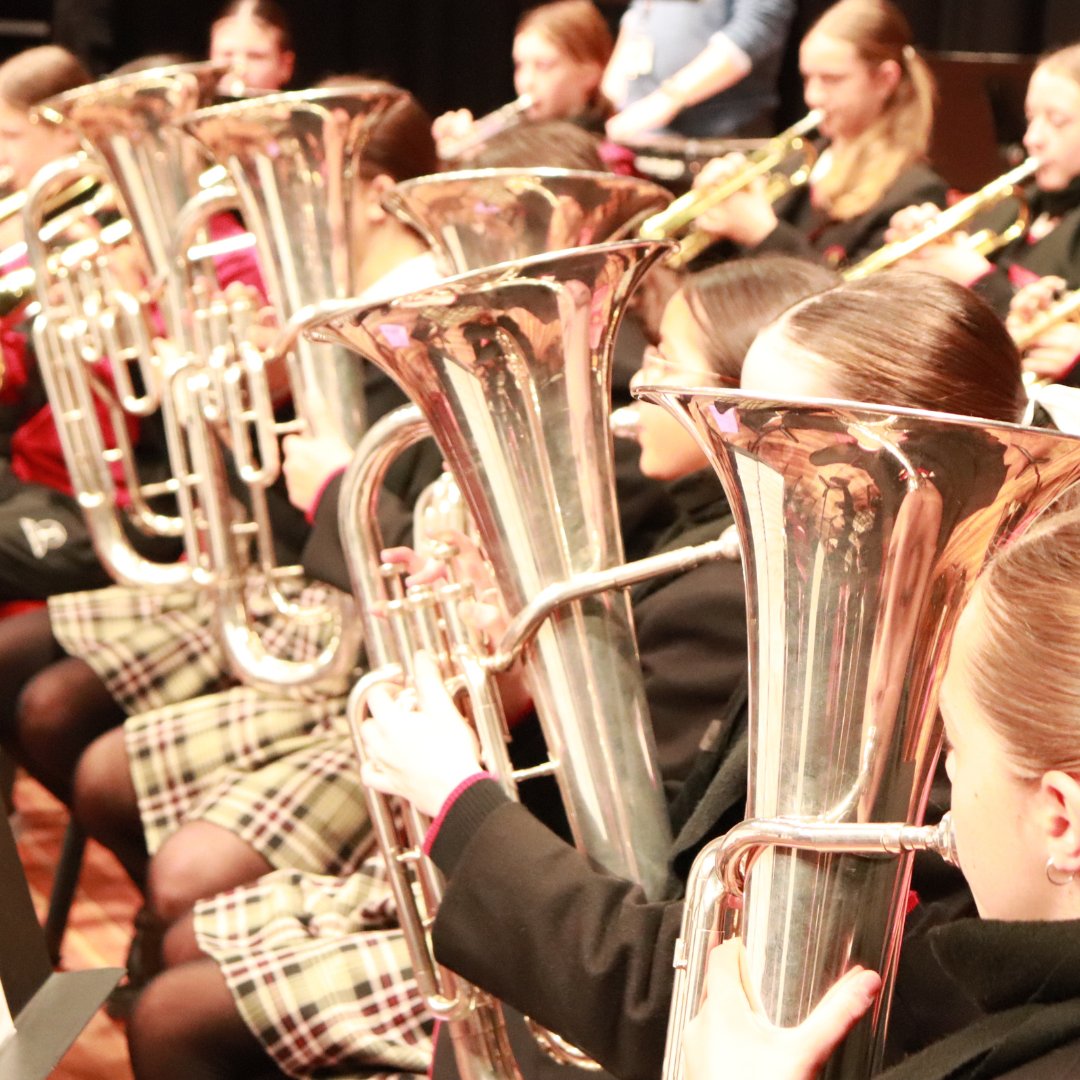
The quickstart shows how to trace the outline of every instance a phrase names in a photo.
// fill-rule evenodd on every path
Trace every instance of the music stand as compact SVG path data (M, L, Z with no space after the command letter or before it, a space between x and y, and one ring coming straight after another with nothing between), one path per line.
M14 1021L14 1031L0 1042L0 1076L7 1080L45 1080L124 973L120 967L69 972L53 972L44 935L38 922L6 812L0 830L0 986Z

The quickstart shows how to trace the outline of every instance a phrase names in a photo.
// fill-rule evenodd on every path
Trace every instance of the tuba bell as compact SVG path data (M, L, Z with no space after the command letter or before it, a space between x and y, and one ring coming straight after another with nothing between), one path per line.
M443 173L402 181L384 196L383 205L422 235L438 258L441 270L448 275L558 250L611 242L631 237L642 219L670 203L670 192L647 180L586 170L497 168Z
M746 577L750 639L750 747L747 823L704 849L692 870L681 936L664 1074L670 1080L683 1075L682 1030L701 1002L707 951L718 935L737 931L746 943L752 987L768 1020L784 1026L800 1023L848 966L858 963L883 973L884 994L824 1067L825 1077L868 1076L879 1067L915 847L949 850L948 827L919 830L941 738L935 702L955 623L986 558L1080 477L1080 440L1041 430L925 412L824 401L782 402L733 391L640 388L640 397L663 405L693 432L723 482L739 531Z

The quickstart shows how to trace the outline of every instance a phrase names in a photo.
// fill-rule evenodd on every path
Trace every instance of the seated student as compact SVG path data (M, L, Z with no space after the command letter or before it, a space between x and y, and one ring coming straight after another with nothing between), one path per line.
M946 184L925 162L935 113L932 73L914 48L911 30L899 9L887 0L841 0L827 9L803 38L799 54L806 105L824 113L817 130L824 141L808 183L771 203L760 180L699 217L697 225L719 242L698 257L705 262L739 253L780 251L821 259L835 266L852 264L881 247L891 218L898 210L916 201L945 206ZM735 156L710 162L694 181L701 191L724 181L743 159Z
M203 958L168 971L152 983L131 1022L131 1047L137 1075L160 1076L167 1060L181 1070L220 1057L214 1040L224 1005L230 1004L229 1036L251 1029L246 1041L290 1072L307 1073L341 1057L343 1045L353 1047L340 1066L380 1068L390 1062L416 1072L426 1067L429 1048L424 1008L410 985L411 969L400 935L386 933L385 884L378 869L365 867L361 873L334 883L292 873L274 874L248 889L210 901L196 918L200 944L217 962ZM703 731L718 717L728 721L721 734L740 745L745 641L741 572L736 563L712 563L685 574L646 583L631 591L649 702L665 776L675 780L685 774ZM658 351L649 351L645 364L649 371L709 380L737 377L742 355L755 330L790 302L835 282L828 270L782 258L718 268L688 282L669 306ZM719 486L683 429L653 409L642 428L642 469L670 483L679 518L654 547L662 550L718 535L730 520ZM174 1023L176 993L205 1004L205 1012L182 1029ZM272 956L271 965L289 985L249 984L249 966ZM191 948L190 925L179 924L167 938L167 951L178 957ZM409 1021L396 1032L389 1010L394 1009ZM302 1040L290 1034L299 1022L306 1030ZM737 780L732 800L738 803L744 779ZM302 1018L310 1013L320 1019L310 1026Z
M123 687L132 681L130 671L109 669L119 646L105 637L86 655L117 688L130 720L122 728L106 733L83 754L75 780L73 810L88 832L114 849L137 884L147 884L150 908L168 922L187 909L196 898L279 865L328 870L347 865L362 846L366 825L361 813L348 814L350 792L340 790L336 782L350 773L347 753L329 748L343 742L334 724L343 712L342 690L305 700L244 687L220 694L225 668L218 643L202 665L208 673L217 665L219 685L207 681L205 690L139 708ZM355 202L355 221L364 221L355 262L356 282L374 296L418 288L439 278L432 259L420 236L380 208L381 196L391 184L433 165L427 113L409 96L383 114L365 145L366 165ZM129 640L123 648L136 668L181 662L191 643L177 636L185 620L195 623L200 637L214 639L213 602L179 595L175 607L185 618ZM367 406L376 419L403 401L400 391L377 369L369 368ZM409 500L438 472L437 455L428 452L389 491ZM318 487L303 488L294 462L285 471L291 496L304 512L313 512ZM339 544L335 556L332 549L319 563L334 586L349 587ZM330 472L330 439L310 439ZM146 879L148 856L165 845L156 874ZM32 696L48 671L32 681L26 693ZM149 655L139 655L143 643L157 646ZM54 631L63 642L64 627L54 624Z
M437 679L423 678L419 706L411 708L384 699L364 729L365 747L376 766L365 766L364 779L380 789L403 794L437 820L425 845L448 881L433 931L439 961L579 1046L616 1076L642 1079L659 1075L671 992L672 960L682 909L676 902L647 903L631 884L594 870L581 856L555 838L479 771L473 740ZM1023 398L1017 353L994 312L966 290L928 275L899 273L833 289L799 303L758 336L746 357L742 385L762 393L867 400L1007 420L1019 417ZM676 840L677 854L730 827L745 795L746 746L725 732L707 757L714 776ZM436 1073L449 1061L436 1054ZM674 372L664 382L687 383Z
M877 1075L890 1080L991 1080L998 1077L1063 1078L1080 1073L1080 713L1075 658L1080 647L1080 512L1072 510L1047 514L1026 536L1002 548L982 575L958 625L941 691L954 829L961 867L973 891L979 917L954 921L930 930L927 939L948 977L916 988L945 1009L954 997L974 1002L982 1011L972 1023ZM853 1024L874 1002L881 983L877 973L855 968L836 983L802 1027L775 1029L751 1008L739 981L739 944L733 940L710 956L707 1000L687 1031L685 1044L689 1080L727 1074L810 1079ZM1050 695L1018 695L1016 687L1036 683L1052 688Z
M52 597L66 593L77 609L81 603L73 595L87 589L101 590L111 579L95 554L81 508L73 495L50 407L44 407L24 421L12 437L10 491L0 515L0 537L13 548L3 562L18 597ZM37 609L0 623L0 656L8 693L0 713L0 740L61 799L68 800L75 755L64 753L65 741L52 738L74 708L88 718L90 737L119 722L120 717L91 670L72 655L66 659L51 631L49 614ZM23 101L21 123L33 137L20 160L28 168L34 159L31 152L48 134L65 151L78 144L64 126L29 122L29 103L76 87L67 73L60 82L43 78L54 66L70 74L71 60L64 51L50 47L21 54L4 64L6 86ZM15 721L16 701L30 677L56 661L62 661L64 689L42 708L56 723L37 745L24 741ZM144 480L158 480L170 473L160 415L129 423L132 434L137 434L138 471ZM214 256L218 284L226 289L239 283L261 296L261 278L250 250ZM123 522L135 549L154 558L175 559L177 542L174 538L146 538ZM130 638L132 625L149 616L152 590L125 590L130 599L118 637ZM218 240L242 231L232 215L215 215L209 223L210 236ZM35 369L10 358L7 393L17 393L21 374ZM25 505L34 498L47 500L36 513ZM140 263L129 268L142 284ZM126 497L121 474L117 477L121 498ZM107 378L108 360L99 365ZM31 550L20 557L20 546Z
M528 95L532 102L522 118L527 122L567 120L598 134L612 109L600 89L601 78L612 49L612 37L603 16L591 0L556 0L536 6L524 14L518 22L513 43L514 87L518 97ZM463 166L471 164L487 138L468 109L445 113L434 121L433 132L441 158L458 159Z
M1023 143L1030 156L1039 162L1029 203L1031 225L1023 235L987 258L970 248L963 233L953 233L910 256L911 266L941 274L978 290L1004 315L1014 291L1044 275L1062 279L1070 289L1080 287L1080 43L1050 53L1039 61L1030 79L1026 97L1027 126ZM887 239L902 241L932 223L940 212L937 207L913 206L896 213ZM977 225L1007 224L1015 219L1015 205L1008 203Z

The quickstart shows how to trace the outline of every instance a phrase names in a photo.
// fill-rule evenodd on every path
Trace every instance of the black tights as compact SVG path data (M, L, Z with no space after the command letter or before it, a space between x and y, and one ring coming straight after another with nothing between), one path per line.
M29 772L66 805L71 805L74 770L83 751L98 735L122 723L125 716L91 668L82 661L66 655L53 636L47 610L42 608L0 620L0 741Z
M144 991L128 1024L129 1051L135 1080L276 1080L283 1076L239 1015L220 968L211 959L202 959L168 970L156 977Z

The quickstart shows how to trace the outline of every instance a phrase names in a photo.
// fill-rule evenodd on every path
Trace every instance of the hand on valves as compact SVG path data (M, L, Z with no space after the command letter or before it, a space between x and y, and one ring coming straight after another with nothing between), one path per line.
M696 223L701 230L717 239L725 239L747 247L755 247L767 238L777 226L778 219L766 192L769 177L761 176L699 216ZM708 162L694 180L694 189L706 194L709 188L722 184L746 167L746 158L742 154L732 153Z
M716 1075L767 1076L776 1080L812 1080L830 1054L872 1004L881 987L879 974L856 966L831 987L807 1019L798 1027L782 1028L773 1025L752 1007L746 993L742 970L746 956L740 939L733 938L715 947L709 957L706 998L695 1018L687 1025L684 1041L687 1080L705 1080Z
M1066 377L1080 359L1080 326L1075 321L1064 320L1052 325L1031 337L1030 327L1044 316L1060 299L1066 288L1066 282L1057 276L1046 276L1022 288L1013 298L1007 320L1007 327L1014 338L1021 344L1023 369L1041 380L1060 381Z
M362 782L380 792L408 799L420 811L430 817L436 816L449 795L465 780L481 770L476 737L451 700L436 664L428 654L419 651L415 659L415 691L403 691L395 695L383 687L374 689L369 698L371 716L360 728L366 757L361 772Z
M942 237L927 243L901 261L910 268L938 274L963 285L970 285L992 269L992 264L982 255L970 248L968 235L964 231L954 230ZM943 211L932 203L907 206L892 216L884 238L886 244L905 242L931 227Z

